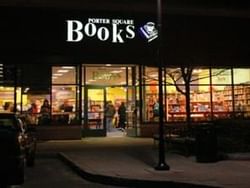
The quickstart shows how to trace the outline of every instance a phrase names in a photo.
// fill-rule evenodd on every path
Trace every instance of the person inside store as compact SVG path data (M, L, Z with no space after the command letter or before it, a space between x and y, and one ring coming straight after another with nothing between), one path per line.
M41 116L39 118L39 124L42 125L49 125L50 123L51 118L50 117L51 108L48 100L46 99L45 98L42 106L41 107L41 111L40 109Z
M153 113L154 119L159 117L159 101L157 100L154 104L153 109Z
M5 102L3 106L3 109L7 112L14 112L14 105L10 102Z
M64 111L64 113L60 119L60 123L65 124L69 124L70 122L70 113L73 112L73 107L70 103L69 100L66 99L65 101L64 99L64 103L60 106L60 109L63 113Z
M60 106L60 110L64 112L72 112L73 111L73 107L70 103L69 100L64 100L64 103Z
M28 119L27 117L28 124L37 124L37 120L39 111L38 107L36 103L32 103L30 108L28 110Z
M126 130L125 129L126 121L126 109L125 104L126 103L122 102L118 109L119 120L118 124L118 128L122 131Z
M110 132L113 130L113 119L116 111L114 106L111 101L108 101L105 108L106 125L107 131Z

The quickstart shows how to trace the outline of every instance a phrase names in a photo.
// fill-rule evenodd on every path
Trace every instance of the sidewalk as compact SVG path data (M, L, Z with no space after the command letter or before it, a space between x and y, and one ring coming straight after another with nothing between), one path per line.
M244 154L244 160L229 160L221 161L214 163L198 163L195 161L195 157L188 157L166 152L166 162L170 167L170 171L158 171L154 170L154 166L157 164L158 158L158 151L152 147L152 139L129 138L125 137L123 138L98 138L84 139L78 143L79 147L77 150L71 151L67 149L58 153L61 159L68 164L82 176L87 179L101 183L134 187L213 187L246 188L250 187L250 161L247 154ZM235 159L237 155L234 155Z

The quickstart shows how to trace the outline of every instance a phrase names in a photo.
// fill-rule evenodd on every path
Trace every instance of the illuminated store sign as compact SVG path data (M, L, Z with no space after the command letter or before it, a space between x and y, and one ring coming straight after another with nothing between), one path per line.
M96 18L88 18L87 22L85 23L81 21L77 20L66 20L67 26L67 37L66 42L79 42L83 41L88 38L93 38L97 39L102 42L109 41L113 43L125 43L126 41L135 39L137 31L144 38L149 42L157 38L158 33L153 22L148 22L144 25L140 27L141 28L137 30L133 19L118 19Z
M94 80L115 80L121 78L121 75L118 73L101 72L93 72L92 77Z

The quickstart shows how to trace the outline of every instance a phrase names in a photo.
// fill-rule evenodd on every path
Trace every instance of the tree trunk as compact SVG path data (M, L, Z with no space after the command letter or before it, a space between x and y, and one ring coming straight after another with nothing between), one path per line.
M185 87L186 93L185 91L186 105L186 117L187 129L189 129L191 124L191 116L190 101L190 86L188 82L186 85L185 83Z

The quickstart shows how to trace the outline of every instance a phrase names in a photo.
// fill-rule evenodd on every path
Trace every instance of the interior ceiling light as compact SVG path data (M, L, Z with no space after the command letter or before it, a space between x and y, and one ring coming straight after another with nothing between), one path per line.
M156 74L151 74L150 77L158 77L158 75Z
M199 73L203 71L200 69L196 69L195 68L194 73Z
M67 69L62 70L61 69L57 71L57 72L61 73L66 73L70 71Z
M64 74L58 73L54 73L53 76L62 76Z
M111 64L107 64L104 66L113 66Z
M123 71L119 70L115 70L111 71L111 73L121 73Z
M74 69L74 67L72 66L63 66L60 68L65 69Z

